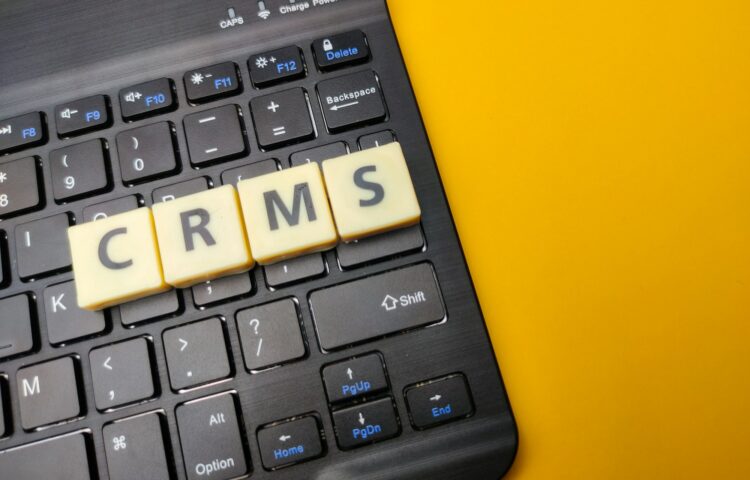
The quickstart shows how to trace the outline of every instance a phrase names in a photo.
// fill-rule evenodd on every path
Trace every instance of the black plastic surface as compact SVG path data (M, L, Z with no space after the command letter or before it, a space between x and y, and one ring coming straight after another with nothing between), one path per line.
M52 135L44 145L0 156L0 164L34 155L39 156L45 209L2 220L1 229L9 233L10 286L0 289L0 299L23 293L34 294L34 324L39 333L34 354L0 360L0 372L9 379L12 436L0 440L1 450L88 428L98 478L108 479L102 426L109 422L162 408L177 479L187 478L175 413L178 404L223 392L234 391L248 465L253 465L252 478L288 480L301 478L326 480L497 479L510 467L517 445L516 428L435 165L383 0L338 0L285 14L279 9L289 1L267 0L268 19L259 18L257 2L154 0L33 0L0 3L0 120L39 110L52 122L55 106L96 94L111 97L113 126L64 141ZM222 172L275 157L285 169L292 153L340 141L356 151L358 137L390 129L401 142L423 211L423 248L341 270L335 250L324 253L327 274L283 287L269 289L261 267L251 271L256 287L251 295L202 309L195 306L190 290L182 292L184 312L125 328L117 308L111 311L111 330L99 337L55 347L50 344L44 320L46 307L41 299L45 287L72 279L71 271L56 271L32 283L20 280L15 260L18 246L12 237L16 225L68 211L79 221L86 206L137 194L150 206L154 190L200 177L220 186ZM447 315L443 323L377 339L332 353L321 351L308 302L309 292L426 261L433 265ZM197 169L191 165L184 130L177 127L176 144L181 170L129 188L122 180L115 138L123 130L165 121L181 127L185 115L228 104L238 104L243 113L249 150L244 156ZM387 367L395 407L402 424L397 437L346 452L338 448L320 372L323 365L372 351L381 352ZM102 413L96 411L88 353L93 348L141 336L152 338L159 397L143 403ZM81 374L81 403L89 406L79 420L27 433L21 425L16 374L24 365L75 354ZM241 309L289 297L298 298L306 358L255 374L245 371L234 315ZM171 390L162 334L167 329L211 317L223 317L231 376L181 393ZM315 87L324 80L363 71L375 71L389 115L383 120L337 134L328 133ZM59 205L54 202L49 160L51 150L102 137L107 145L113 186L105 193ZM265 152L259 147L248 107L251 99L296 87L306 89L315 130L314 138ZM409 424L403 392L405 386L457 372L465 374L476 410L471 417L420 432ZM319 411L326 452L322 457L273 472L262 470L256 434L260 425ZM228 61L237 63L245 87L243 93L195 107L188 102L182 80L187 71ZM306 65L306 76L259 90L253 87L246 62L252 55L291 45L299 46ZM134 122L123 122L120 89L161 78L174 79L176 109ZM323 73L316 68L311 45L315 39L358 29L367 37L370 56L362 63Z

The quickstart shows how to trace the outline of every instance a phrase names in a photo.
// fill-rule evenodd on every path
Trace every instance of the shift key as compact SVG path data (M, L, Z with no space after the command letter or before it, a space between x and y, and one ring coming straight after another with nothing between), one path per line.
M310 295L310 302L321 346L326 351L396 332L438 322L444 319L445 312L433 269L430 264L419 264L316 291Z

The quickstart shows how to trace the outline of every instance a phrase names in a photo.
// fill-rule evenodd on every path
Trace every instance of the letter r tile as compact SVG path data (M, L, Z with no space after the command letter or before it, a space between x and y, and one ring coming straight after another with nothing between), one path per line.
M95 310L165 291L170 287L164 281L151 211L146 208L139 208L129 212L71 227L68 232L78 303L82 309Z
M315 251L325 250L334 246L338 239L329 206L321 174L317 162L304 165L264 175L239 182L237 186L250 242L255 256L259 263L264 265Z
M386 145L323 161L322 167L330 201L339 234L344 241L352 241L389 230L414 224L419 222L421 211L402 150L399 143L390 143Z
M154 219L166 282L178 288L184 288L222 276L247 270L253 266L254 261L248 244L237 194L231 184L221 187L193 194L168 202L159 203L153 206Z

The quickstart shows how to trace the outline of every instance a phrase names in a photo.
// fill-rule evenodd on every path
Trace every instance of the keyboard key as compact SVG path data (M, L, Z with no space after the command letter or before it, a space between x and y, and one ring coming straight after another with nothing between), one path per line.
M40 166L38 160L34 157L28 157L0 164L0 220L11 216L41 207L43 202L43 197L40 193Z
M327 350L341 347L384 335L444 320L445 313L432 267L428 264L419 264L353 281L313 292L310 296L310 302L321 347Z
M171 385L174 390L179 390L228 377L232 373L228 358L222 322L218 317L206 320L171 329L164 332L163 339Z
M64 357L20 369L16 375L21 422L24 429L29 430L42 426L56 423L77 417L83 413L79 400L79 388L75 362L72 357Z
M376 132L371 134L360 136L358 140L359 148L362 150L379 147L390 143L395 142L395 136L389 129L384 131Z
M104 141L100 139L95 139L86 142L61 148L50 153L50 160L52 187L55 199L60 202L91 195L105 191L110 188L110 178L108 160L106 155Z
M326 272L326 266L321 253L314 253L286 260L270 265L264 267L265 276L269 287L275 288L280 287L308 279L324 275Z
M248 151L245 140L239 107L235 105L226 105L217 108L189 115L185 117L183 122L190 156L191 164L195 166L201 166L215 162L236 158L244 155Z
M91 311L83 310L78 307L75 285L73 281L63 283L45 287L43 296L44 300L48 340L54 345L58 345L102 332L107 328L107 321L104 311Z
M61 104L55 107L55 117L58 135L62 138L108 127L111 123L109 103L109 98L104 95L96 95Z
M69 269L71 262L68 245L67 230L71 223L70 214L64 213L15 226L15 239L18 274L22 279L26 280Z
M381 356L377 354L369 354L364 356L324 366L322 373L329 402L333 403L352 399L386 390L388 385Z
M250 57L248 61L248 65L251 79L255 87L260 88L302 77L306 74L300 50L297 46L289 46L282 48L257 54Z
M101 220L117 214L124 213L137 209L139 206L139 201L137 196L133 195L128 196L116 199L90 206L84 208L83 213L84 222L88 222L92 221Z
M116 140L122 179L128 185L139 183L171 174L179 170L179 165L176 158L175 152L177 144L173 125L169 122L162 122L122 132L117 135Z
M10 275L8 267L7 249L5 241L5 232L0 231L0 289L5 288L9 282L10 284Z
M123 304L119 306L122 324L126 326L132 326L147 321L154 320L175 315L180 313L182 309L182 303L180 297L179 291L174 289L163 293Z
M324 250L336 245L337 237L318 164L307 164L301 166L242 181L237 185L247 230L253 253L258 263L264 265L310 252Z
M125 405L150 398L156 394L151 364L152 355L148 340L143 337L130 340L95 349L90 352L89 357L91 368L95 402L97 409L104 410Z
M134 210L94 222L86 223L70 228L68 232L69 246L73 261L76 283L77 302L80 307L87 310L97 310L165 291L169 288L163 277L152 214L148 208L139 208Z
M153 191L152 196L153 203L165 202L204 191L209 189L209 181L204 177L198 177L190 180L158 188Z
M337 253L340 266L345 269L354 267L377 260L422 249L425 243L420 225L415 225L368 237L348 243L340 243L337 247Z
M386 110L377 78L373 71L364 71L319 82L317 88L328 131L335 132L361 125L381 121L386 117Z
M290 157L290 163L292 167L300 166L306 163L315 162L319 163L326 159L339 157L349 153L347 145L345 142L334 142L336 143L329 144L298 152L293 153Z
M130 480L134 479L167 480L171 479L171 467L165 449L165 443L169 442L166 436L161 413L150 413L109 423L103 427L104 444L106 456L106 462L110 480Z
M0 121L0 154L4 154L42 144L46 143L46 133L43 115L41 112L33 112Z
M161 256L161 261L166 282L178 288L188 287L221 276L248 270L253 266L254 262L248 245L236 191L232 186L227 185L169 202L158 203L153 206L153 213Z
M343 451L370 444L397 436L400 432L399 422L394 409L392 399L388 397L337 411L332 413L338 444Z
M369 50L366 39L363 33L359 30L355 30L315 40L312 45L317 65L321 70L325 71L365 61L369 58Z
M240 273L198 284L192 287L194 301L196 306L201 307L222 302L237 297L250 294L253 290L253 286L251 276L246 273Z
M463 375L458 374L444 378L415 385L407 388L405 394L412 422L415 428L421 429L459 419L467 417L473 413L473 406L467 384Z
M177 407L176 414L181 446L188 480L208 478L219 480L236 478L248 472L235 402L231 393L224 393L218 395L188 402Z
M32 350L34 346L34 333L32 323L32 318L31 301L28 295L23 294L7 298L0 299L0 359L6 358Z
M404 156L399 143L392 143L383 146L324 161L322 167L328 195L339 235L345 241L351 241L386 231L418 223L421 215L421 211Z
M250 106L258 140L260 146L267 149L301 141L314 137L315 132L306 94L302 88L295 88L255 98L250 101Z
M162 113L173 110L177 105L175 95L175 87L173 81L167 78L162 78L139 84L120 90L119 94L119 98L122 116L124 120L129 121Z
M40 441L0 452L0 470L4 478L21 480L32 479L57 480L90 480L95 478L96 467L88 463L93 457L88 434L79 432Z
M285 363L304 357L306 353L305 345L301 333L299 316L296 305L293 299L285 299L279 301L239 311L236 317L246 368L251 371Z
M307 416L263 427L258 432L258 440L262 462L264 467L271 470L299 463L322 456L324 451L320 435L320 428L315 417L311 416Z
M209 66L190 71L185 74L183 79L188 100L193 103L200 103L220 98L237 94L241 92L241 85L237 65L231 61L223 63Z
M7 388L5 385L4 379L0 378L0 438L4 438L10 434L10 427L11 425L9 411L9 403L6 408Z
M236 185L239 181L275 172L279 170L277 161L274 159L269 159L230 169L222 172L221 176L222 184Z

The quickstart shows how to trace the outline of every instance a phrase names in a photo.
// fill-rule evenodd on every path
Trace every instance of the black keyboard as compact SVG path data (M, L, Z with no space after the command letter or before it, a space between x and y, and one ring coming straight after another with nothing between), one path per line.
M267 0L263 2L105 0L32 0L4 5L0 12L0 478L7 479L423 479L497 479L510 467L518 443L515 424L384 1L380 0ZM99 311L78 309L67 234L69 227L281 170L398 141L403 149L422 211L421 223L317 252ZM481 168L482 159L463 158L467 168Z

